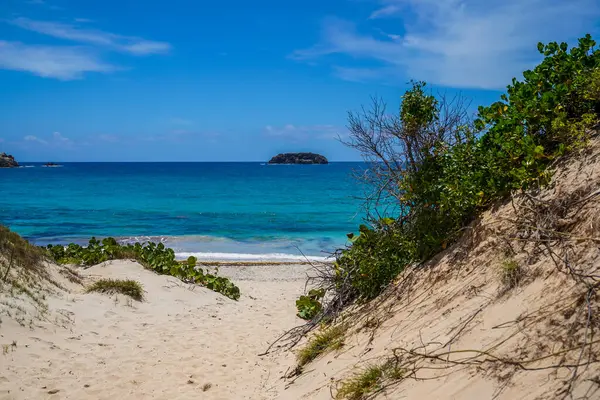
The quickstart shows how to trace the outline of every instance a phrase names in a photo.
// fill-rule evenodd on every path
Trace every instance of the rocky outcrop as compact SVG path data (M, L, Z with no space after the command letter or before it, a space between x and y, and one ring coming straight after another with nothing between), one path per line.
M282 153L272 158L269 162L269 164L328 164L328 160L323 156L318 154L312 153Z
M18 167L19 165L12 155L9 155L5 153L0 153L0 168L7 168Z

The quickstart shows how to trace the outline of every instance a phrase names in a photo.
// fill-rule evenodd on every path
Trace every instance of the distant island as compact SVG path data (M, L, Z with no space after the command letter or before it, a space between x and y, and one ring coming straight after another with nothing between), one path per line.
M9 155L3 152L4 153L0 153L0 168L11 168L18 167L19 165L12 155Z
M321 155L313 153L282 153L275 156L269 161L269 164L328 164L327 158Z

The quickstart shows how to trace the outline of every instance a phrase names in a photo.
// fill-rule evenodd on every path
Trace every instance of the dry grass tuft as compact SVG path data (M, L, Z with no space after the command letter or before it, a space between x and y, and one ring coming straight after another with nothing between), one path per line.
M7 227L0 225L0 264L3 268L0 268L0 279L6 281L12 268L16 266L22 269L39 273L43 272L43 262L45 258L45 254L42 249L31 244L16 233L11 231Z
M524 276L524 271L518 262L513 259L507 259L502 262L501 267L500 275L501 281L505 288L508 290L512 289L519 285L522 280Z
M86 291L87 293L94 292L109 294L119 293L130 297L135 300L140 301L144 300L144 292L143 287L139 282L132 280L108 279L102 279L89 286Z
M398 367L395 361L391 360L381 365L374 365L367 368L362 372L347 380L342 382L341 386L338 390L335 397L337 399L359 400L364 399L369 395L382 388L384 381L396 381L402 379L404 375L404 371Z
M340 349L344 344L344 338L347 328L345 325L338 325L336 326L327 328L316 334L298 354L298 365L301 367L307 364L326 352Z

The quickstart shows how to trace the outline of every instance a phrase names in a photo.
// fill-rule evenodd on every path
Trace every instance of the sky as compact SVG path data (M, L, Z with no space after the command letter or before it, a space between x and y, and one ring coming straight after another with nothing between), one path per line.
M23 161L263 161L280 152L311 151L323 154L333 161L359 160L361 156L338 141L347 136L347 112L357 110L373 96L382 97L394 111L410 79L426 80L433 93L462 94L475 105L495 102L512 78L541 61L536 42L563 41L573 44L586 33L600 37L600 2L596 0L277 0L169 1L107 0L5 0L0 2L0 149Z

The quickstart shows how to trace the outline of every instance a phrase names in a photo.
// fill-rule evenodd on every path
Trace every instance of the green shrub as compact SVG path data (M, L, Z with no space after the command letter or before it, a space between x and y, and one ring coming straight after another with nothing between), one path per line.
M319 300L324 296L326 290L320 289L313 289L309 291L308 295L304 295L300 296L296 302L296 306L298 311L297 316L301 318L306 320L310 320L320 313L322 309L322 305Z
M552 178L547 168L554 159L586 144L591 129L599 122L600 104L600 50L594 49L595 43L588 34L571 50L565 43L538 44L538 49L545 58L534 69L523 73L523 80L514 79L499 101L487 107L479 107L477 117L472 120L460 100L437 99L425 92L425 83L415 82L402 98L401 108L397 116L390 116L382 102L375 101L371 110L349 116L350 139L347 144L361 152L372 165L361 177L373 188L371 209L377 217L369 219L369 226L361 225L358 236L351 236L350 246L338 252L331 274L335 280L333 301L347 303L355 299L368 300L376 296L408 265L421 263L445 248L460 236L465 226L494 202L517 190L543 186Z
M551 161L585 142L588 130L597 122L600 109L600 98L595 90L600 66L600 50L594 50L595 43L589 34L580 39L578 45L569 50L566 43L538 44L538 49L545 57L541 63L533 69L523 72L523 81L513 80L499 101L488 107L480 107L476 123L479 128L487 130L482 139L487 153L487 160L491 162L497 175L495 185L491 189L491 195L512 189L527 187L547 179L545 168Z
M142 301L144 297L144 292L143 287L139 282L132 280L108 279L100 279L86 289L87 293L95 292L109 294L119 293L130 297L135 300Z
M185 282L203 285L209 289L222 294L237 301L240 296L240 290L228 278L209 273L196 266L196 257L189 257L186 264L179 263L175 258L175 252L163 244L150 242L143 244L139 243L123 245L119 244L114 238L106 238L100 241L93 237L86 247L71 243L67 246L57 245L47 245L48 254L59 264L71 264L94 265L105 261L119 259L135 259L146 268L150 269L160 274L170 275L178 278Z
M413 259L415 250L413 246L399 230L392 227L395 221L388 219L377 227L371 228L361 224L358 235L349 234L352 245L338 256L334 266L335 279L339 290L343 290L345 285L349 284L352 291L356 292L362 300L368 300L378 295L405 267Z

